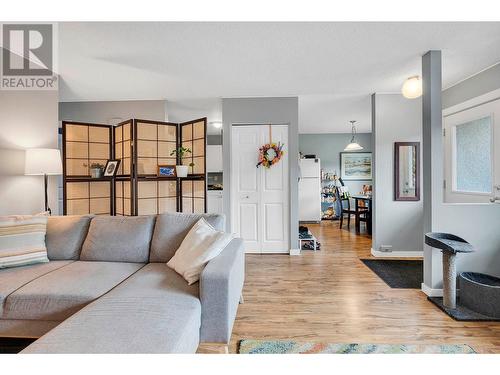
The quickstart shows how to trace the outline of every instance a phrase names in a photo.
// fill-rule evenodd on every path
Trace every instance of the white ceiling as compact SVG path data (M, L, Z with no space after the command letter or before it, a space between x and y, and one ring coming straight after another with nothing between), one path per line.
M369 94L373 92L398 92L404 79L420 72L421 55L431 49L443 50L443 85L447 87L495 63L500 61L500 23L347 23L62 23L59 27L59 40L60 100L65 101L163 99L181 103L186 99L258 96L299 96L300 133L329 132L349 132L348 120L353 119L359 121L359 131L369 131L370 114Z
M358 132L363 133L371 132L371 99L369 94L354 94L342 95L305 95L299 97L299 124L301 133L350 133L351 129L350 120L356 120L356 128Z

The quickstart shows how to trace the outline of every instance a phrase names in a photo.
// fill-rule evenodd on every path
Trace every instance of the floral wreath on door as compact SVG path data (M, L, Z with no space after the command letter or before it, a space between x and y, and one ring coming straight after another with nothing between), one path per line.
M265 144L259 148L259 158L256 167L262 166L266 168L270 168L273 165L277 164L281 159L284 154L284 149L283 151L284 144L280 142L276 143L272 142L272 129L270 124L269 127L269 143Z

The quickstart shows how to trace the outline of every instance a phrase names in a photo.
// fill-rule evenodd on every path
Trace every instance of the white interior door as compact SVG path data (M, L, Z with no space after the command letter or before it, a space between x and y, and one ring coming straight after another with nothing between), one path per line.
M269 142L269 127L264 125L232 126L231 200L232 231L244 239L246 252L253 253L289 253L289 245L288 169L289 169L287 148L288 144L288 127L284 125L272 125L272 141L285 143L285 152L280 162L268 169L263 167L256 168L258 160L258 150L264 144Z

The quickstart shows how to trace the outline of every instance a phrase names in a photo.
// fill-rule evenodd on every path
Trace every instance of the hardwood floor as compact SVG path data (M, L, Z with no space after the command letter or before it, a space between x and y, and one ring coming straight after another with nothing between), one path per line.
M454 321L429 302L419 289L391 289L361 262L359 258L370 258L371 238L365 235L357 235L352 231L338 230L338 222L325 222L320 225L307 225L321 242L322 248L319 252L303 251L301 256L275 255L247 255L246 280L244 290L245 303L239 306L229 350L235 354L237 342L241 339L292 339L298 341L357 343L433 344L442 343L469 344L478 352L500 353L500 323Z

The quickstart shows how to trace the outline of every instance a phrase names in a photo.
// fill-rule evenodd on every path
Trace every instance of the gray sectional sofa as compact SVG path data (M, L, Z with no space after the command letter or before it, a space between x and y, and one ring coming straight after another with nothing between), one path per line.
M0 337L41 337L25 349L22 353L195 353L201 341L228 345L244 281L244 253L242 240L237 238L232 240L219 256L209 262L203 271L199 282L189 286L185 280L173 270L166 266L166 262L172 257L190 229L202 215L217 229L224 230L224 217L220 215L206 215L170 213L154 216L122 217L100 216L61 216L48 218L46 241L50 262L0 270Z

